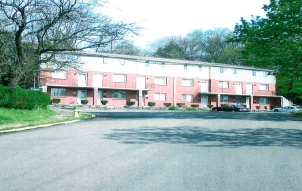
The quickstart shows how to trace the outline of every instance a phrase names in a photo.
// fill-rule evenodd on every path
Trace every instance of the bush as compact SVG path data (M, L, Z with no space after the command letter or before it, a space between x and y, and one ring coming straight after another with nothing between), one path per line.
M278 107L276 105L272 105L270 106L271 110L272 110Z
M30 110L39 108L44 109L46 109L51 102L50 96L46 93L38 91L32 90L23 89L19 87L15 88L0 86L0 107L9 108L22 109L26 109Z
M169 110L177 110L179 109L175 106L171 106L170 108L169 106Z
M53 98L52 101L53 104L57 104L60 103L61 99L55 98Z
M256 108L258 111L261 107L262 106L256 106Z
M150 107L155 106L156 103L154 102L148 102L148 106L152 106Z
M184 107L185 105L185 103L177 103L176 105L179 107Z
M164 106L169 107L173 104L171 103L164 103Z
M194 108L200 107L199 106L199 104L191 104L191 107Z
M104 105L106 105L108 102L108 100L101 100L101 104Z
M126 104L128 105L126 106L131 106L135 104L136 103L132 101L128 101Z
M81 104L85 105L88 104L88 100L81 100Z
M210 104L206 105L210 108L212 108L214 106Z

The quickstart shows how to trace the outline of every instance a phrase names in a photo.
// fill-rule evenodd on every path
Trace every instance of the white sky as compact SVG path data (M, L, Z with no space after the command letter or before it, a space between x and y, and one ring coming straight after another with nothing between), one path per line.
M127 22L137 22L143 29L140 36L133 38L135 45L145 49L147 44L166 36L172 36L185 35L195 30L200 29L205 30L219 28L219 27L226 28L233 30L236 23L240 23L240 18L242 17L249 21L251 19L251 15L265 17L265 12L262 8L264 4L269 4L269 0L109 0L110 4L105 10L105 14L118 20L123 20Z

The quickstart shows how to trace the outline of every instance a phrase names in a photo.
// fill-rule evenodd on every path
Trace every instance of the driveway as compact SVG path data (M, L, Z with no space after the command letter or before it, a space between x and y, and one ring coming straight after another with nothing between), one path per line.
M0 190L113 190L133 190L179 191L210 190L267 191L275 190L285 191L302 190L302 135L301 116L279 113L238 113L194 112L104 112L90 111L95 113L96 118L69 125L62 125L9 134L0 134L0 157L1 163Z

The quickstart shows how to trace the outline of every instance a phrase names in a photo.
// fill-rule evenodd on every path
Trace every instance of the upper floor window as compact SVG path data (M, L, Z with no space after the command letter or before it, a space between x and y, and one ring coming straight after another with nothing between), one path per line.
M72 61L76 60L76 56L67 54L61 54L57 56L58 59L62 61Z
M63 79L67 79L67 71L54 71L56 72L52 72L51 76L52 74L52 78Z
M268 73L269 72L263 71L263 76L267 77Z
M253 76L256 76L256 71L254 69L252 72Z
M259 86L259 90L263 90L268 91L269 89L269 85L267 84L260 84Z
M229 101L229 96L221 96L220 98L220 102L228 103Z
M187 70L187 66L189 66L185 64L184 66L184 70Z
M125 65L125 60L119 60L120 64L121 65Z
M161 68L165 68L165 63L161 63Z
M103 57L103 64L107 64L108 62L108 58Z
M182 94L182 101L185 102L193 102L193 95L191 94Z
M154 93L154 100L161 101L165 101L166 99L166 94L164 93Z
M56 96L65 97L66 95L66 88L51 88L51 96Z
M221 81L219 82L218 83L218 87L221 88L229 88L229 82L225 81Z
M259 104L268 104L268 98L260 98L259 100Z
M220 73L224 73L224 68L222 67L220 67Z
M112 79L114 83L115 82L126 82L126 75L120 74L114 74Z
M145 67L149 67L149 61L146 61L145 63Z
M201 71L202 71L202 66L198 66L198 70Z
M233 74L237 74L237 69L235 67L233 70Z
M182 86L193 86L193 79L182 79Z
M126 92L124 91L113 91L112 94L112 98L115 99L126 99Z
M154 83L158 85L166 85L167 83L167 79L164 77L156 77Z

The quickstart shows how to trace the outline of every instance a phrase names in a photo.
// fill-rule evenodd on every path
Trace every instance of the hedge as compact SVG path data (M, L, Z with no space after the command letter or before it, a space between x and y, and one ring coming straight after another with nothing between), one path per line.
M4 86L0 86L0 107L8 108L21 109L25 109L30 110L40 108L45 109L48 107L51 102L50 96L46 93L38 91L32 90L23 89L19 87L13 88Z

